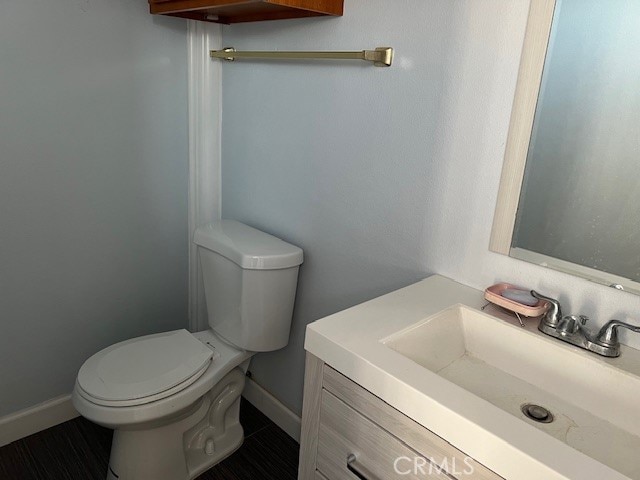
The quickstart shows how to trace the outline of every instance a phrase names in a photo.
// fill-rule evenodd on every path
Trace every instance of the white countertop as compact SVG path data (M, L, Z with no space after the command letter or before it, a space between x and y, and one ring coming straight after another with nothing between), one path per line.
M628 478L489 403L385 346L380 340L456 304L461 304L479 310L486 303L482 292L437 275L412 285L314 322L307 327L305 349L403 413L508 480L591 480L628 480ZM517 324L517 320L491 306L484 311L496 316L496 321L505 321ZM531 318L527 323L527 330L536 331L537 321Z

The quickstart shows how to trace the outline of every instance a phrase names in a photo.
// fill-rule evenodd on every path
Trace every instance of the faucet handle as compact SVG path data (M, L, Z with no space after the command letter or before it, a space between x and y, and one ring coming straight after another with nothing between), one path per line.
M532 289L530 292L532 296L540 300L547 301L550 305L550 307L545 314L542 320L546 325L552 328L556 328L559 322L562 318L562 311L561 306L558 300L542 295Z
M640 326L630 324L614 319L606 323L600 330L596 336L595 343L618 353L619 355L619 343L617 330L619 327L628 329L636 333L640 333Z

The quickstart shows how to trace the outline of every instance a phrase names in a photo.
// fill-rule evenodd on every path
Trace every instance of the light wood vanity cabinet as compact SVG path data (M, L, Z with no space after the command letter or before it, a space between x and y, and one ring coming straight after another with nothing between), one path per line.
M342 16L344 0L149 0L150 13L180 17L203 21L226 24L246 22L298 18L317 16Z
M307 352L300 455L299 480L353 480L359 478L369 480L427 479L498 480L502 478L431 432Z

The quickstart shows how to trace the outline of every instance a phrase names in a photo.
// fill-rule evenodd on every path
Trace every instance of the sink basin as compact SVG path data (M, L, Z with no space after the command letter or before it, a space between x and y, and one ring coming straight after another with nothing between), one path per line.
M460 387L473 395L474 401L485 401L573 448L633 479L640 479L640 462L637 456L640 451L640 367L631 361L620 359L604 359L541 334L532 326L524 329L463 305L455 305L381 340L385 346ZM527 404L539 405L551 413L544 424L524 415L522 407ZM534 408L540 418L546 416Z

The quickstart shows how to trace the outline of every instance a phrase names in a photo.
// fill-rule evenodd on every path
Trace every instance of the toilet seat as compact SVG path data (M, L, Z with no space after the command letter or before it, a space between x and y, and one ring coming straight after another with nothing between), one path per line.
M144 398L127 402L109 402L92 397L89 393L84 391L77 380L76 381L72 397L73 405L80 414L92 421L108 428L116 429L151 422L155 423L167 418L197 402L206 392L210 390L226 375L233 369L242 365L252 357L253 353L238 349L222 340L210 330L192 333L194 338L213 350L213 357L202 374L198 372L190 379L193 383L185 382L156 396Z
M165 398L183 390L198 380L218 356L214 348L207 346L187 331L183 329L175 331L140 337L115 344L97 353L86 361L81 368L77 379L78 393L91 402L99 405L118 407L141 405Z

